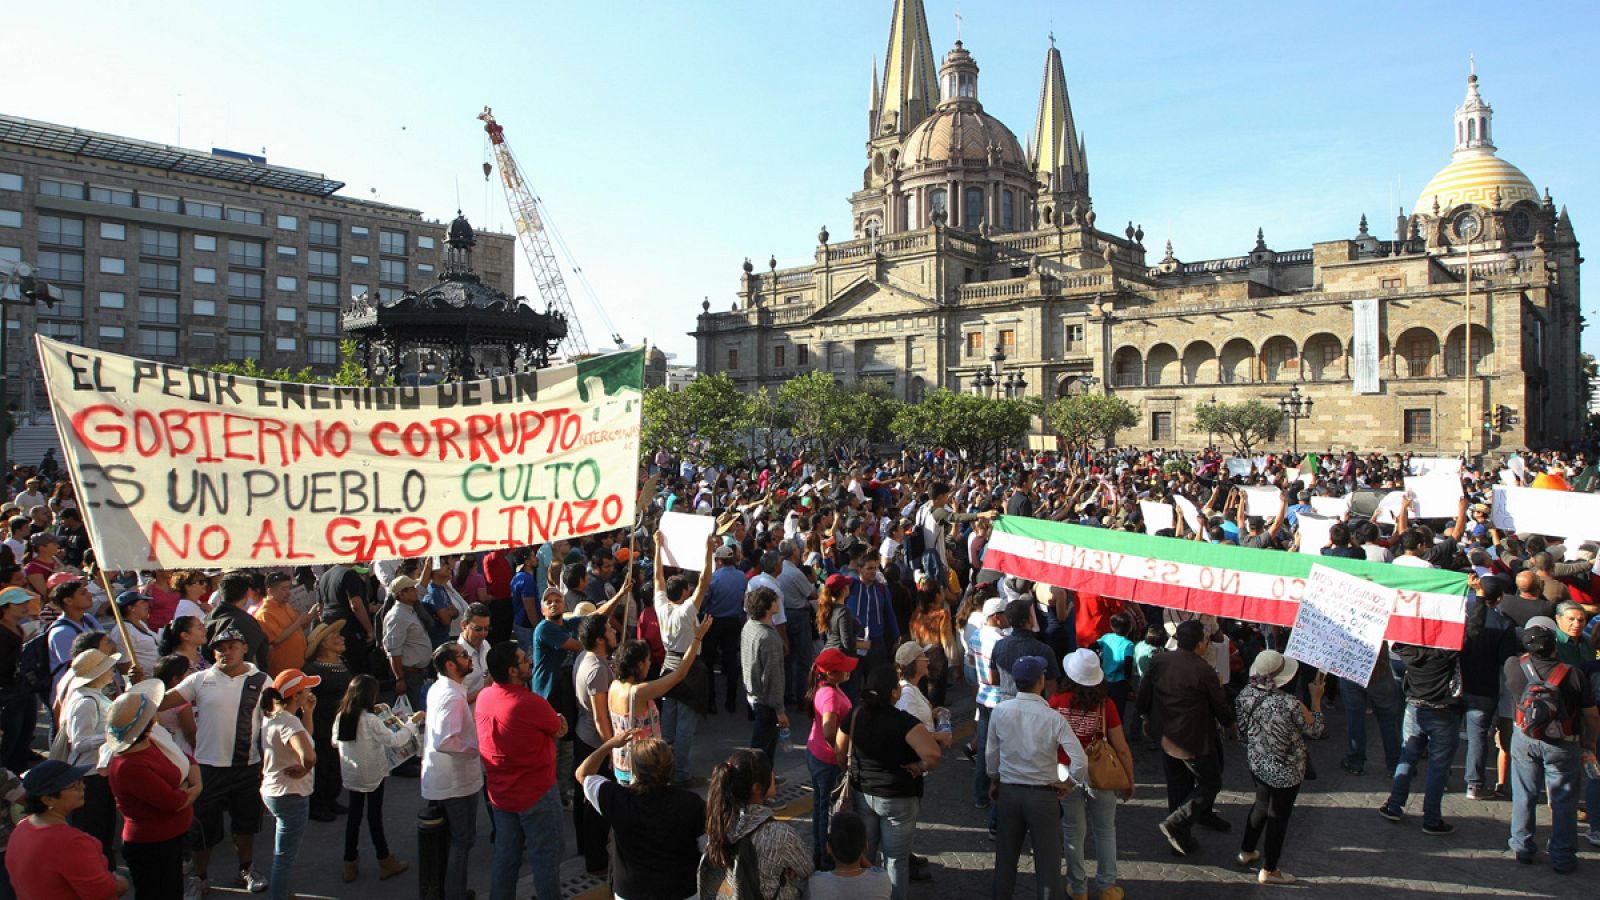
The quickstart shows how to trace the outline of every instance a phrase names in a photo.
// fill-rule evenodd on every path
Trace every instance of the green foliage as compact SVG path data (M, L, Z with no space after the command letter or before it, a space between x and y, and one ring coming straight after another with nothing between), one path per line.
M253 378L298 383L316 383L343 386L365 387L372 385L357 359L358 345L354 340L344 340L339 343L340 364L331 376L319 376L309 366L296 370L285 367L269 371L262 368L256 359L248 359L242 363L221 363L208 367L211 371Z
M927 394L920 404L901 404L891 418L889 430L897 440L915 447L941 447L980 455L992 451L997 444L1002 448L1011 448L1018 444L1029 429L1035 404L1028 399L1000 399L955 392L941 388Z
M1133 407L1122 397L1108 394L1084 393L1061 398L1047 406L1045 418L1050 428L1061 438L1069 449L1082 449L1098 444L1113 444L1118 431L1136 426L1138 419Z
M886 440L891 436L890 424L902 404L890 396L889 386L872 380L848 387L839 385L831 374L821 371L813 371L784 383L776 397L777 409L773 419L791 430L796 441L809 449L829 448L840 445L861 451L874 442Z
M1197 407L1192 431L1222 435L1241 456L1249 456L1254 448L1275 438L1283 422L1283 413L1276 407L1254 400L1241 404L1227 404L1203 405Z
M740 437L746 434L757 411L757 400L739 390L725 373L697 377L678 392L662 387L652 388L644 393L641 449L648 454L664 448L676 457L694 453L698 458L719 464L732 464L745 456Z

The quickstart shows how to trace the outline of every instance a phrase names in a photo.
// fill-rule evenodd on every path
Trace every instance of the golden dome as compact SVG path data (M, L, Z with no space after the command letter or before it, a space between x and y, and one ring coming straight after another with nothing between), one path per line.
M987 163L990 159L990 147L996 150L995 163L1025 165L1025 159L1019 141L1005 125L972 103L943 105L916 127L905 140L901 158L909 169L921 163L945 164L956 163Z
M1500 194L1500 204L1505 207L1524 200L1538 202L1539 195L1534 185L1522 171L1510 163L1497 157L1490 147L1456 151L1451 162L1434 176L1420 193L1413 210L1414 214L1432 215L1436 197L1439 211L1443 213L1453 207L1468 204L1486 208L1494 208L1496 188Z

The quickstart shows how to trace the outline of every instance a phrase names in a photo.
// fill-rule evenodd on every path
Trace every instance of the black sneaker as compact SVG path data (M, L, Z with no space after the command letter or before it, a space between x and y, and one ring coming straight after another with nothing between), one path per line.
M1378 807L1378 814L1389 821L1397 823L1403 821L1403 814L1398 811L1392 811L1385 805Z
M1448 823L1442 821L1435 823L1424 823L1422 827L1423 833L1430 835L1441 836L1453 834L1455 830L1454 826Z
M1196 817L1195 822L1198 825L1209 830L1224 833L1231 832L1231 823L1213 812L1204 815Z
M1179 856L1187 856L1197 844L1187 831L1178 826L1173 826L1164 821L1158 826L1161 833L1172 847L1174 853Z

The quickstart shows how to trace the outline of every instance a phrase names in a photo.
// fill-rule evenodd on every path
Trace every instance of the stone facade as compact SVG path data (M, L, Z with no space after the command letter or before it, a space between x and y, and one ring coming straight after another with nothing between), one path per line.
M935 386L970 391L979 372L1023 376L1026 393L1050 400L1074 391L1105 389L1137 406L1141 423L1118 438L1146 445L1203 447L1209 436L1192 430L1197 407L1214 402L1275 401L1295 386L1316 403L1314 417L1299 423L1301 447L1462 452L1561 443L1582 431L1578 246L1568 214L1495 153L1488 137L1492 113L1470 78L1467 102L1456 111L1456 153L1409 215L1396 215L1393 240L1376 238L1363 217L1355 235L1296 250L1274 251L1259 232L1254 248L1235 258L1183 262L1172 252L1147 260L1143 230L1129 223L1120 235L1096 228L1084 143L1075 131L1056 48L1048 49L1035 134L1018 161L1015 138L977 104L977 64L959 41L940 73L941 102L916 122L904 88L929 83L916 61L932 59L930 48L890 55L881 86L874 74L865 186L852 197L852 239L834 244L825 228L805 266L759 271L746 259L732 310L712 311L707 301L693 333L701 372L725 372L744 389L775 388L799 373L822 368L846 383L877 379L911 402ZM1356 309L1377 301L1376 385L1361 394L1354 375ZM890 48L927 39L919 0L896 0ZM1508 408L1507 428L1486 433L1483 418L1498 405Z

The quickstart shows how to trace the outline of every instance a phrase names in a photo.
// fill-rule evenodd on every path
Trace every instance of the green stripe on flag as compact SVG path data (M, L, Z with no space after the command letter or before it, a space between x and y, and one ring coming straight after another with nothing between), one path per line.
M1404 566L1360 560L1259 549L1088 527L1015 516L1001 516L994 521L996 531L1031 540L1181 563L1296 578L1308 577L1313 565L1322 565L1398 590L1449 595L1466 593L1468 575L1448 570Z

